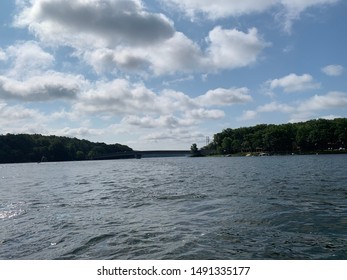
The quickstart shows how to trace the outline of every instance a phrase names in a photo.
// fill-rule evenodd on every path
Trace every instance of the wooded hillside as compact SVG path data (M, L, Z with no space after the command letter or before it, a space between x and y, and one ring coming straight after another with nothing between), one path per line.
M80 140L76 138L61 137L55 136L49 136L21 134L16 135L12 134L5 135L0 135L0 163L38 162L43 159L49 161L66 161L92 159L101 155L127 151L132 151L132 149L125 145L117 144L108 145L104 143L95 143L85 140Z
M309 121L300 123L291 123L280 125L269 125L263 124L251 127L247 127L235 129L226 129L221 132L214 135L213 142L202 149L218 154L230 154L246 152L292 153L305 153L321 151L343 151L347 145L347 118L338 118L340 119L328 120L322 119Z

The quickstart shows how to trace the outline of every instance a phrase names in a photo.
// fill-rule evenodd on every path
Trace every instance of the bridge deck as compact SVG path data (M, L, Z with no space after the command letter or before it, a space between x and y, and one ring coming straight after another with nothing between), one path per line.
M107 154L102 155L92 158L95 160L120 159L140 158L161 157L178 157L189 156L191 151L187 150L153 150L151 151L130 151Z

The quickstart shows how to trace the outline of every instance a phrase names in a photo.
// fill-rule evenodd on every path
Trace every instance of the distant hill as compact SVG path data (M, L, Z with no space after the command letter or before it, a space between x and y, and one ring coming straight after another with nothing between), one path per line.
M202 149L205 153L220 154L255 153L259 153L266 152L271 154L302 153L323 152L327 153L346 152L347 144L347 118L339 118L332 120L321 119L298 123L291 123L279 125L273 125L263 124L250 127L246 127L234 129L229 128L225 129L221 132L214 135L213 142Z
M52 161L68 161L92 159L100 156L104 154L110 154L119 152L132 151L132 149L126 145L116 144L109 145L104 143L94 143L87 140L80 140L75 138L52 136L45 136L37 134L30 135L28 134L8 134L6 135L0 135L0 163L16 163L29 162Z

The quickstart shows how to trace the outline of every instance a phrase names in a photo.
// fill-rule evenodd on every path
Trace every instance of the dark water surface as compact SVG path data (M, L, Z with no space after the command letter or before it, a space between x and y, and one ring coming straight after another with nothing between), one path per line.
M322 156L301 156L230 158L166 158L131 160L28 164L0 165L0 259L347 259L347 155Z

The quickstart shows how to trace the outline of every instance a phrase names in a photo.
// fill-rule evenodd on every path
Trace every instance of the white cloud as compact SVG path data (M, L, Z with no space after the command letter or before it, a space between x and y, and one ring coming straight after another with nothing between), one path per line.
M191 126L195 124L195 121L191 119L187 119L179 118L173 115L166 115L160 116L156 118L149 116L147 116L141 117L133 115L129 115L131 116L127 116L122 119L122 123L128 125L135 126L143 128L174 128L187 126Z
M194 80L194 75L190 74L190 75L185 76L171 80L167 80L162 82L163 85L165 86L169 86L173 84L177 84L183 82L190 81Z
M121 117L120 127L116 129L126 129L128 135L132 134L134 138L139 138L135 134L147 135L145 141L163 141L163 138L176 139L172 131L186 127L192 129L199 125L207 120L215 121L225 117L225 111L212 108L215 106L229 106L240 103L246 103L252 100L248 93L249 90L245 88L239 88L226 89L220 88L210 91L195 98L193 98L182 92L171 90L165 90L157 93L145 87L142 83L132 84L127 80L123 79L117 79L110 82L99 82L93 85L93 87L80 95L73 105L72 111L82 118L91 114L95 117L101 118L106 115L110 117ZM158 130L158 133L148 132L152 130ZM67 116L64 111L61 116Z
M220 110L212 110L201 108L197 109L194 109L187 112L186 113L187 116L189 116L189 118L198 119L196 120L207 119L220 119L225 117L225 115L224 111Z
M312 7L336 3L340 0L261 0L263 1L255 0L245 0L241 1L235 0L215 0L211 2L210 0L172 0L164 1L162 0L163 3L169 5L174 8L179 9L185 13L189 17L194 18L201 14L212 20L229 17L235 17L268 11L272 9L275 9L279 10L277 16L286 31L290 31L292 26L293 21L297 20L304 11Z
M4 103L0 103L0 109L1 121L11 122L13 120L17 120L15 121L21 120L25 120L35 118L37 118L37 116L41 116L38 111L30 109L28 109L20 105L10 106L8 104Z
M205 51L198 45L185 36L183 33L176 32L174 36L158 45L138 47L126 47L120 46L114 49L97 49L86 52L84 57L88 63L92 65L97 72L110 71L117 69L128 71L135 71L142 72L147 69L156 75L174 74L178 72L188 73L195 72L212 72L225 69L230 69L248 66L256 62L262 50L270 45L261 38L255 28L250 29L247 33L234 29L223 29L220 27L215 27L209 34L207 38L208 47Z
M68 111L64 108L62 109L61 109L50 114L52 115L49 116L49 120L52 121L62 120L77 121L79 120L78 116L75 112L69 111Z
M41 48L37 42L31 41L21 42L7 48L6 51L6 57L10 60L12 65L10 71L8 71L7 75L13 77L25 77L32 76L39 73L52 67L56 59L49 53L45 51Z
M270 113L277 112L291 115L290 116L290 122L295 122L304 121L308 120L313 117L317 114L327 110L339 108L347 108L347 93L341 92L329 92L324 95L315 95L309 99L303 100L299 100L291 104L285 104L276 102L272 102L264 105L259 106L254 110L244 111L242 116L238 120L251 120L256 118L261 113Z
M231 88L229 89L219 88L217 89L208 91L206 94L200 96L195 100L202 106L222 106L231 105L239 103L247 103L252 101L252 97L249 94L249 89L247 88Z
M337 118L343 118L340 116L334 115L330 114L332 115L328 115L319 117L319 119L333 120Z
M322 111L327 111L332 109L345 108L347 109L347 93L341 92L329 92L324 95L316 95L304 101L298 102L298 105L292 113L290 122L306 121L313 118L318 118L322 116Z
M148 54L149 60L151 67L152 71L158 75L167 74L165 73L172 74L179 71L184 72L200 71L205 68L205 57L202 51L197 44L193 42L182 33L177 32L175 36L165 42L160 47L152 48Z
M145 11L141 1L137 0L106 0L102 1L94 0L76 0L72 1L68 0L36 0L24 8L21 13L16 19L17 26L26 26L43 40L49 42L55 42L65 45L82 45L87 43L97 46L114 46L119 44L136 45L151 44L159 42L169 38L174 34L173 23L161 14L157 14L149 13Z
M184 72L191 72L195 71L202 72L206 71L209 72L244 67L252 64L256 62L262 50L270 45L261 38L256 28L249 29L248 32L243 32L236 29L224 29L221 27L216 27L210 31L208 37L206 38L207 46L206 50L202 50L198 45L194 43L183 34L177 32L175 36L166 42L158 49L154 49L149 55L153 71L157 74L174 73L179 71Z
M293 73L284 77L277 79L267 81L266 84L272 90L279 88L283 89L286 93L298 92L302 92L306 91L320 88L320 84L315 82L312 76L308 74L304 74L300 76Z
M242 115L239 119L240 121L247 120L251 120L256 119L259 113L270 113L275 112L288 113L286 114L295 112L295 107L286 104L282 104L277 102L272 102L267 104L259 106L254 110L248 110L244 111Z
M209 63L217 69L229 69L247 66L256 62L258 56L265 47L269 46L269 44L264 42L260 37L256 28L249 29L247 33L234 29L224 29L220 27L215 27L209 34L209 36L207 40L210 44L208 51L210 61Z
M321 69L323 73L324 73L329 76L338 76L342 75L343 71L344 71L344 67L340 65L330 65L326 66Z
M47 72L37 76L31 77L24 80L18 80L6 77L7 76L0 76L0 97L4 99L15 99L27 101L46 101L56 99L75 99L80 91L83 84L85 83L82 77L54 72Z
M5 103L0 103L0 133L36 133L44 131L42 124L44 123L46 119L44 115L37 110L27 108L21 105L16 105L12 106Z
M155 115L170 115L176 112L181 112L188 109L196 108L197 106L191 98L183 93L169 90L164 91L160 94L154 92L141 83L137 84L131 84L128 80L122 79L117 79L109 82L98 82L91 88L81 95L79 99L74 106L75 110L84 113L88 113L109 114L121 116L128 115L157 114ZM131 118L124 121L135 123L135 119ZM148 119L144 121L148 123ZM139 119L136 120L138 123Z
M185 147L187 147L187 143L192 144L190 143L199 142L198 140L205 139L205 135L201 133L194 130L183 129L181 128L176 128L178 129L167 130L159 132L153 132L141 137L140 140L143 140L157 143L161 141L169 141L173 143L176 142L184 143Z
M172 3L171 7L175 7L180 9L190 17L195 18L200 12L204 15L213 20L226 17L233 16L239 16L253 13L262 12L269 8L277 2L279 1L274 0L265 0L261 1L257 0L245 0L241 1L229 0L216 0L212 1L206 0L171 0L167 1L161 1L164 3Z
M77 95L87 83L83 77L79 75L67 74L52 70L55 62L54 56L42 49L40 45L36 42L30 41L18 43L9 47L3 51L8 61L9 66L0 77L0 97L3 99L14 99L26 101L46 101L56 99L75 99Z
M282 14L284 18L283 25L285 30L289 32L291 32L290 31L292 27L293 21L297 20L304 11L310 8L322 6L330 4L334 4L340 1L341 0L277 0L283 5L284 9L284 11L280 14Z
M137 84L131 85L126 79L118 79L108 82L98 82L91 88L81 95L75 107L77 111L89 113L111 113L115 115L130 114L138 113L157 112L161 111L155 103L157 97L155 93L148 89L142 84Z
M258 107L257 110L257 112L280 112L289 113L294 111L296 109L293 107L285 104L281 104L276 102L272 102Z
M330 92L325 95L315 95L311 98L301 104L300 105L298 109L300 111L316 111L329 109L334 108L347 108L347 93L341 92Z
M7 60L7 56L5 52L6 51L3 51L0 47L0 61L6 61Z
M44 42L54 46L69 46L75 49L75 54L82 58L94 68L97 73L121 71L135 72L145 75L146 71L156 75L174 74L178 72L210 72L247 66L256 62L262 50L269 45L261 38L256 28L252 28L245 32L235 29L214 28L207 37L207 47L203 48L182 33L175 30L172 22L162 14L147 12L141 1L135 0L106 0L102 1L92 0L78 0L74 1L66 0L38 0L34 2L29 2L17 17L16 22L17 26L26 27Z
M155 105L159 108L165 113L169 112L171 113L177 111L185 111L193 109L198 107L199 106L191 97L186 94L185 93L172 90L165 90L158 94L157 98L153 104L154 105Z
M169 116L176 113L189 112L190 116L196 115L200 118L211 118L213 119L222 117L221 110L204 110L207 108L215 106L230 106L239 103L246 103L252 101L247 88L236 88L226 89L220 88L210 91L195 98L192 98L182 92L171 90L167 90L157 93L145 87L142 83L136 84L130 84L129 80L121 79L117 79L110 82L98 82L90 89L81 95L75 105L75 110L84 113L109 113L115 115L121 115L158 114L164 116ZM135 123L147 123L150 127L154 123L152 119L147 118L135 119L132 117L124 121Z
M286 105L284 100L261 105L253 103L254 108L246 106L254 100L258 102L261 96L253 96L248 88L254 88L255 79L249 78L249 87L231 87L242 81L225 70L252 66L262 58L262 52L271 45L254 25L245 26L242 19L239 24L215 26L229 21L209 22L205 25L202 21L185 29L187 21L174 24L169 17L153 10L163 8L143 0L17 0L15 26L27 29L39 41L17 42L13 46L0 48L0 101L9 102L12 106L6 104L0 105L1 129L20 132L28 131L80 137L102 141L127 141L131 138L139 145L151 143L170 143L183 146L183 142L193 143L195 139L203 139L216 129L216 121L228 116L225 121L230 123L234 114L244 109L244 115L239 120L257 119L263 114L274 118L280 113L299 118L318 115L339 114L340 110L331 110L335 108L345 108L346 93L336 92L314 96L305 100L292 101L297 95L280 96L290 101ZM163 2L171 4L193 18L216 20L222 18L263 13L275 16L285 30L290 31L292 24L309 8L337 2L337 0L240 0L168 0ZM290 74L267 82L264 86L273 93L272 101L278 96L274 92L304 92L321 87L310 74ZM328 75L341 75L338 65L329 65L321 70ZM177 90L163 89L174 83L178 83L186 79L192 81L172 87ZM168 14L179 20L183 16L168 10ZM194 87L193 80L206 82ZM227 107L239 104L229 113ZM221 84L211 88L208 82ZM192 96L189 92L193 86L196 90ZM198 88L208 88L200 92L195 92ZM195 27L199 30L189 37ZM259 23L258 18L250 21ZM63 73L61 69L72 71ZM76 75L77 70L84 75ZM162 80L157 76L166 76ZM230 79L223 74L230 74Z
M256 112L258 111L252 110L247 110L243 112L242 116L238 118L239 121L243 121L252 120L256 118L258 113Z
M71 112L61 108L45 117L45 122L51 124L57 121L72 121L76 124L81 124L82 119L87 120L93 115L99 118L107 115L107 123L114 117L122 117L121 126L126 127L135 126L139 128L151 128L174 129L182 127L192 127L206 120L216 120L225 117L224 111L210 108L214 106L228 106L239 103L246 103L252 100L248 88L236 88L226 89L220 88L209 91L197 97L193 98L182 92L171 90L166 90L156 93L141 83L133 84L127 79L116 79L112 81L101 81L93 83L85 80L83 76L62 73L47 69L49 60L42 59L42 63L38 63L35 71L22 77L21 73L14 75L19 77L14 77L4 75L0 76L0 98L31 102L38 101L47 101L57 99L70 100ZM34 132L36 127L40 133L53 133L58 135L77 136L82 137L104 135L103 131L91 129L86 121L85 125L75 128L67 127L59 129L53 128L49 129L45 126L31 126L30 131ZM13 51L12 60L16 66L16 57ZM27 122L22 131L28 131L24 128L29 126ZM23 108L23 112L32 112ZM39 53L43 49L37 48Z
M65 128L58 129L54 129L50 131L50 133L58 136L75 137L81 138L84 139L88 137L95 136L100 136L106 133L104 129L99 129L84 127L73 128L69 127L63 127Z
M290 9L299 11L299 12L304 10L310 7L315 6L331 4L337 3L340 0L277 0L285 6Z

